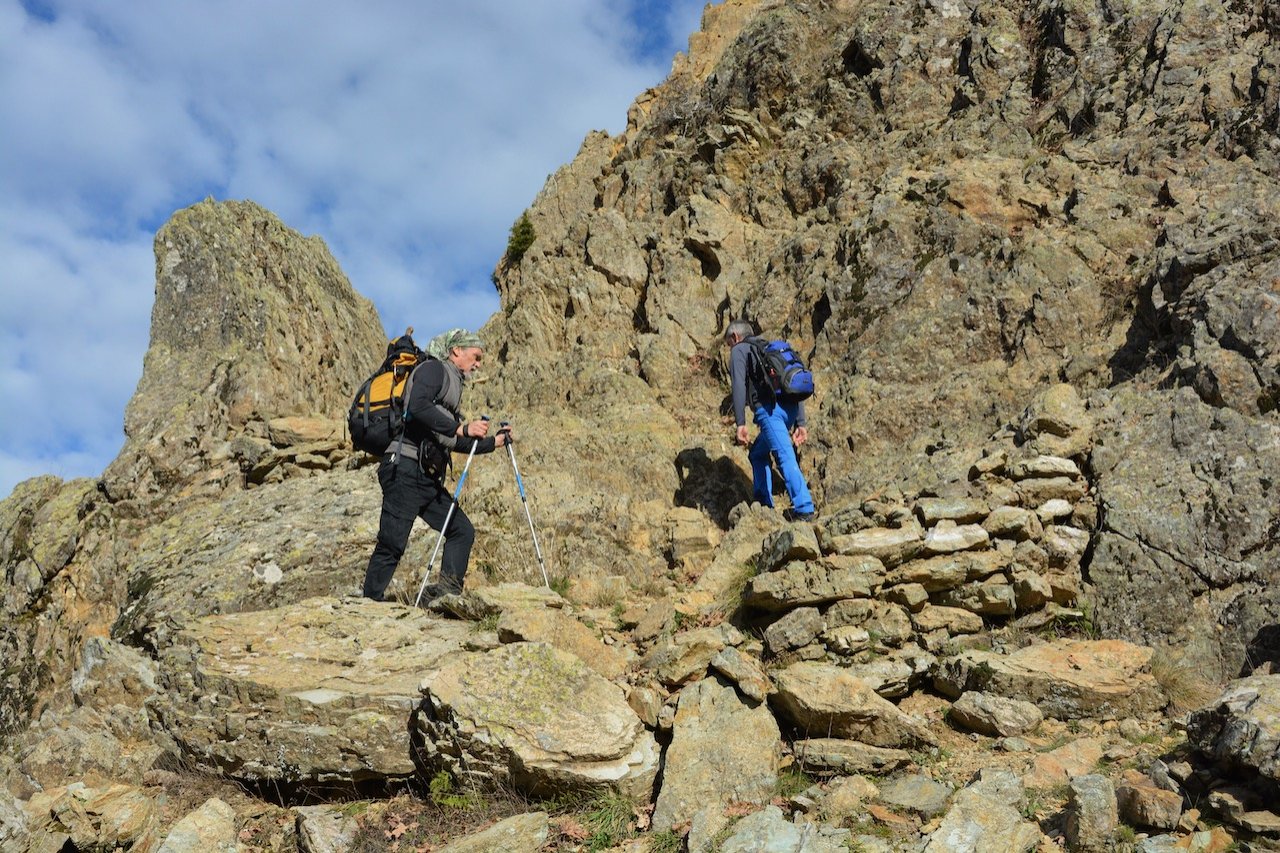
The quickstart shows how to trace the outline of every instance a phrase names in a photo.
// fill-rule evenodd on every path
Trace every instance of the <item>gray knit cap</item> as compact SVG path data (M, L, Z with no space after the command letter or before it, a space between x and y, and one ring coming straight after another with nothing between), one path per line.
M439 360L445 360L455 347L462 348L476 347L483 348L483 343L478 335L463 328L454 328L440 334L431 339L426 347L426 352L431 356Z

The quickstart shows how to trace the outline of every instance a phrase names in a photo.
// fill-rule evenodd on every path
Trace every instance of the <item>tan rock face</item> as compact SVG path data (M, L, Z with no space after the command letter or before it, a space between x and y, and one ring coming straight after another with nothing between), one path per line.
M718 341L727 320L743 314L798 342L818 377L806 464L823 508L873 489L958 481L984 458L976 449L994 423L1012 426L1022 455L1065 460L1015 469L1031 476L1009 498L1028 508L1086 497L1085 472L1100 472L1119 509L1136 493L1135 506L1181 506L1179 494L1213 493L1216 518L1200 521L1187 500L1185 523L1120 514L1125 527L1095 550L1110 579L1108 630L1137 641L1167 639L1186 646L1226 625L1236 650L1280 613L1267 530L1277 522L1274 510L1235 518L1231 505L1273 507L1261 484L1276 481L1274 410L1280 383L1271 224L1280 205L1278 152L1252 132L1224 131L1221 146L1199 143L1241 113L1274 114L1269 85L1241 86L1251 67L1274 67L1275 46L1257 6L1213 6L1182 17L1156 6L1131 6L1109 17L1092 7L1053 5L1048 35L1019 4L990 4L978 20L876 0L815 10L792 3L731 3L713 11L669 81L639 99L622 137L590 137L576 161L555 175L529 210L539 238L518 264L498 270L504 310L485 331L506 344L515 378L492 385L494 399L546 412L546 427L608 434L608 423L585 398L603 393L661 435L588 439L589 479L604 493L627 475L667 492L674 462L681 499L720 520L743 494L743 458L717 438L724 378ZM849 547L897 562L913 556L903 533L844 531ZM562 372L563 400L527 380L546 362L591 365ZM981 522L943 495L924 518ZM1177 384L1189 398L1172 447L1167 424ZM1205 655L1224 675L1239 664L1206 643ZM1190 568L1221 563L1208 594ZM1169 57L1157 70L1143 61L1153 43ZM1143 596L1169 575L1178 579L1166 595ZM1152 448L1154 466L1131 458L1128 448ZM1173 526L1173 551L1151 536ZM555 470L569 460L542 446ZM1183 446L1202 460L1180 466Z

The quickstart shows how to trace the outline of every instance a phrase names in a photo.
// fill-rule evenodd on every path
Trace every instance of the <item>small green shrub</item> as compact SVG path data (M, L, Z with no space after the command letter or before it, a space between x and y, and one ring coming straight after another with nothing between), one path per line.
M448 809L467 810L476 807L477 801L473 795L454 791L454 779L448 772L440 771L429 782L430 799L435 805Z
M598 797L587 804L587 810L583 818L583 824L590 833L587 843L589 851L593 853L611 848L634 836L635 828L635 805L630 799L616 794L608 794Z
M776 795L783 798L788 798L798 795L815 784L816 780L803 771L794 767L788 767L779 772L775 789Z
M681 853L684 845L682 837L674 832L670 831L653 834L649 839L648 853Z
M510 231L505 257L505 263L509 266L514 266L519 263L526 252L536 239L536 232L526 210L513 225Z

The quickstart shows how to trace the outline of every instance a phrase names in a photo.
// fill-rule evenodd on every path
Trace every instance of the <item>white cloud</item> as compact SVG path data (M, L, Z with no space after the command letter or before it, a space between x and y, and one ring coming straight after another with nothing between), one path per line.
M0 394L6 401L53 400L58 417L8 420L0 428L0 497L32 473L97 476L120 448L124 405L140 376L154 286L153 233L172 212L209 196L254 199L302 233L323 236L357 289L374 300L390 332L425 321L479 327L498 306L488 275L505 247L507 230L554 170L572 158L589 130L621 131L630 101L666 76L674 52L685 48L703 4L686 0L470 0L465 4L408 0L261 0L99 2L95 0L0 0L0 111L5 129L0 148Z

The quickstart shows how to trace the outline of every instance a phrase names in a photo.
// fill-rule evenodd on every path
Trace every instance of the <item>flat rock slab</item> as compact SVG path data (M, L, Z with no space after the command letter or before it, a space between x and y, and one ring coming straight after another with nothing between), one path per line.
M1037 825L1023 819L1018 809L977 792L966 789L957 794L950 809L930 838L924 849L925 853L981 853L985 851L1007 851L1011 853L1021 853L1035 849L1042 837Z
M550 830L547 812L533 812L508 818L484 830L448 844L441 848L439 853L494 853L499 850L505 853L536 853L544 849Z
M574 655L543 643L514 643L490 651L457 655L422 682L424 701L413 723L415 738L420 740L425 764L431 772L442 769L479 784L506 783L534 796L612 790L626 795L647 796L657 772L659 752L656 742L627 702L623 690L594 671Z
M842 853L850 849L851 832L846 829L830 827L820 823L793 823L785 817L779 808L771 805L760 811L743 818L734 825L732 833L719 848L720 853L759 853L763 851L795 851L799 853Z
M605 644L593 630L562 610L545 607L524 607L508 609L500 617L497 628L499 640L504 643L521 642L543 642L574 654L603 676L611 679L619 677L627 668L628 660L621 652Z
M542 608L562 609L568 604L560 595L547 588L515 582L508 582L469 590L452 603L451 611L461 618L476 621L501 614L508 611Z
M857 741L834 738L814 738L794 741L793 750L799 763L806 771L847 776L862 774L883 775L905 767L911 762L911 755L905 750L871 746Z
M1033 703L976 692L966 692L952 706L949 713L950 719L967 730L993 737L1019 736L1033 730L1042 722L1043 716L1039 708Z
M801 662L775 673L776 692L770 700L781 714L805 733L859 741L874 746L893 748L913 748L935 744L934 738L925 725L876 693L872 686L840 667L825 664Z
M953 791L951 787L920 774L908 774L890 781L880 786L879 801L899 811L906 811L928 820L945 812Z
M407 606L357 599L315 598L280 609L201 617L180 628L159 659L160 694L149 708L154 723L169 733L198 768L252 781L348 783L383 778L406 778L415 772L406 731L410 715L420 700L418 687L427 671L460 651L471 630L465 623L437 619Z
M794 561L777 570L752 577L744 594L745 603L750 606L767 610L783 610L799 606L824 604L843 599L870 597L878 588L884 576L883 565L877 558L867 555L834 555L824 559L807 562Z
M988 651L968 651L943 662L934 684L942 693L958 698L964 691L978 691L1037 704L1046 716L1064 720L1082 718L1115 719L1138 717L1160 710L1168 700L1148 669L1154 650L1119 640L1092 641L1067 639L1026 647L1008 656Z
M1027 788L1051 788L1065 783L1074 777L1084 775L1097 766L1102 759L1105 749L1104 741L1094 738L1082 738L1046 752L1036 754L1022 780Z

